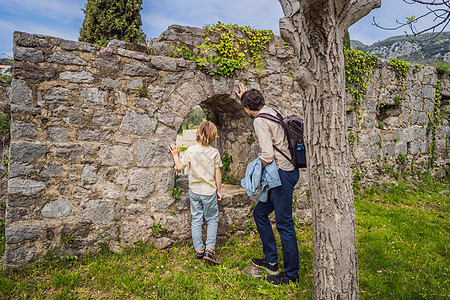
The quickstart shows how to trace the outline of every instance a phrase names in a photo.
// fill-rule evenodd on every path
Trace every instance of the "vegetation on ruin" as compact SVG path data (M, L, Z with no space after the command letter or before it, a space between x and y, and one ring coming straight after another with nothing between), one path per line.
M181 243L167 250L158 250L147 244L140 244L135 248L126 248L119 254L110 252L105 245L100 247L101 253L77 257L69 254L63 257L49 255L42 260L22 269L12 270L0 270L0 299L136 299L140 298L151 299L312 299L312 229L310 223L304 224L296 222L296 228L300 259L299 284L280 287L273 287L262 279L250 276L247 271L252 257L263 257L262 248L251 218L245 229L226 239L219 241L216 251L223 263L218 266L212 266L202 261L195 260L191 242ZM415 182L409 181L379 184L355 196L360 291L360 299L443 299L448 296L448 281L449 273L448 246L450 242L450 175L445 182L424 178ZM156 237L162 228L155 223L152 230ZM276 233L278 252L281 256L281 241Z
M182 57L196 62L200 70L210 75L215 76L231 77L239 70L246 68L254 68L262 70L265 65L263 54L269 42L274 37L272 30L262 30L254 29L248 26L241 26L234 24L226 25L219 22L217 24L209 25L205 25L204 45L198 47L193 51L184 45L178 45L171 53L171 57ZM215 41L218 37L218 42Z
M117 39L132 43L141 43L145 42L145 36L141 28L142 23L140 13L142 6L142 0L88 0L84 10L85 14L85 18L80 33L80 41L96 44L102 46L106 46L110 40Z

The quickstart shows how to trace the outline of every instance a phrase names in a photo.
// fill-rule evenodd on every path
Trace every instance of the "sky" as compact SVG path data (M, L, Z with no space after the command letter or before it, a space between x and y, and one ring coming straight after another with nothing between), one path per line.
M173 24L201 27L207 24L214 24L219 21L225 24L247 25L257 29L271 29L277 36L279 32L279 19L283 17L281 6L277 0L188 0L173 0L169 1L143 0L143 8L141 12L142 28L148 39L157 37L169 26ZM84 19L83 9L88 0L0 0L0 57L12 56L12 39L14 31L22 31L34 34L42 34L72 40L78 40L80 28ZM416 4L408 5L402 0L382 0L382 7L374 10L349 28L350 35L352 40L358 40L368 45L392 36L404 34L404 29L396 31L386 31L372 25L374 16L377 22L386 27L396 26L396 19L403 21L413 15L418 16L427 11L425 6ZM426 20L420 27L429 26L432 21Z

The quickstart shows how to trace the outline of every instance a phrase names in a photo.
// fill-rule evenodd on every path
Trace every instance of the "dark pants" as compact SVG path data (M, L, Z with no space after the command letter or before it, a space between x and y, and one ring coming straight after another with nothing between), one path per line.
M269 218L269 214L275 211L276 225L281 238L284 264L284 269L288 276L294 280L298 277L299 263L299 258L296 234L294 224L292 217L293 191L299 177L299 173L298 168L288 172L280 169L278 171L282 185L278 187L269 190L269 198L267 202L263 202L259 201L255 207L253 213L254 218L263 246L263 252L268 262L273 263L277 262L278 255L275 238Z

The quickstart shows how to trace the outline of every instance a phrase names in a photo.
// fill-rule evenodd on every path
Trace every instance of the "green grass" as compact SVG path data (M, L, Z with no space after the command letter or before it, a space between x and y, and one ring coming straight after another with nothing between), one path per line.
M234 236L217 247L217 254L223 261L220 266L211 266L202 261L195 261L191 243L179 244L169 250L159 251L146 244L126 249L120 254L104 251L100 254L93 254L83 257L49 258L19 270L0 271L0 299L285 299L289 298L312 299L312 237L311 224L301 224L296 227L300 257L299 284L280 287L273 287L262 279L249 276L246 271L252 257L263 256L258 235L253 231L242 237ZM380 185L356 196L355 202L357 231L360 292L360 299L449 299L449 204L450 196L438 194L443 190L450 190L450 183L431 182L416 184L404 183ZM280 255L281 243L277 237Z

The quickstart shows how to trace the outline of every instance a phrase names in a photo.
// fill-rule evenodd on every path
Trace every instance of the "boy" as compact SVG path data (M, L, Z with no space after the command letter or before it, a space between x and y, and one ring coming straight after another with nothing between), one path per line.
M222 164L219 152L217 149L211 146L217 137L217 128L211 121L203 121L196 134L196 138L197 144L190 147L185 151L181 159L179 157L179 153L178 149L175 145L171 145L170 148L175 164L174 168L178 171L182 171L185 167L189 165L189 195L192 218L192 238L194 246L196 259L203 259L213 264L220 264L220 260L215 255L215 247L218 219L218 201L222 200L221 189L221 170ZM206 249L202 239L202 232L203 216L208 224L207 229Z

